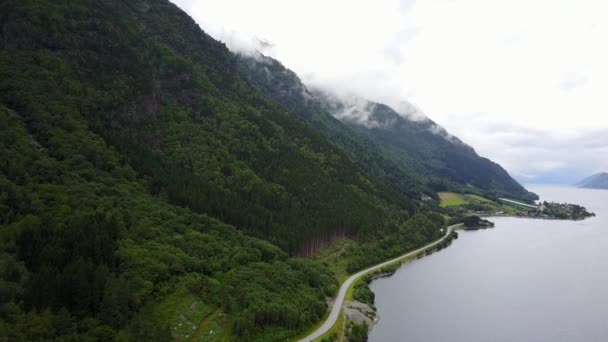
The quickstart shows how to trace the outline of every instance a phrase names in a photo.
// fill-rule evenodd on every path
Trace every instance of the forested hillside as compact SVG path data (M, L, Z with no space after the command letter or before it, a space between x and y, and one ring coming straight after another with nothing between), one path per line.
M407 200L413 198L420 198L422 193L432 197L434 193L425 183L426 179L425 175L408 172L382 153L382 149L376 143L364 136L358 134L334 117L323 108L319 98L312 95L295 73L287 69L279 62L269 57L257 53L252 56L239 54L238 59L240 69L245 77L254 85L280 104L316 129L348 155L366 175L373 179L377 179L386 189L390 189L396 199Z
M128 340L170 340L175 334L160 307L168 296L201 301L200 310L220 310L226 313L239 312L232 325L236 337L246 339L271 333L276 336L310 325L325 313L324 297L335 291L336 284L331 275L321 264L289 257L278 248L266 242L245 236L234 228L204 215L170 205L147 193L133 170L97 136L86 131L81 123L74 121L69 134L60 134L46 147L29 134L21 115L2 106L0 110L1 222L0 239L0 337L12 341L63 339L78 340L111 340L118 337ZM90 161L86 152L97 159Z
M400 183L401 171L379 166L367 168L312 127L252 86L238 71L237 59L225 46L205 34L187 15L166 0L131 1L7 0L0 4L0 340L153 340L186 339L216 332L210 339L284 340L313 325L326 312L325 298L335 291L337 282L324 264L289 256L319 247L336 236L347 235L361 241L374 241L352 249L351 271L439 237L443 219L418 202L419 194L414 177L404 177L398 191L390 188L390 177Z
M421 120L410 120L386 105L367 101L366 110L369 114L365 122L351 120L344 118L344 122L362 135L367 136L381 146L387 155L391 155L396 160L411 167L416 172L432 176L431 186L437 191L453 190L467 192L477 189L485 196L491 198L506 196L529 201L538 199L537 195L529 192L509 175L500 165L478 155L473 148L463 142L429 119ZM326 108L331 112L338 113L344 109L345 104L325 99Z
M412 196L412 192L434 194L438 191L477 192L489 197L506 196L528 200L537 198L515 181L500 165L480 156L471 148L428 119L411 120L385 105L371 102L364 99L352 99L354 103L350 103L337 96L317 89L309 90L300 80L297 75L272 58L257 53L252 55L239 55L239 68L249 80L268 95L315 127L344 151L369 174L382 180L395 191Z
M272 59L239 57L205 33L184 12L166 0L6 0L0 2L0 340L241 340L284 341L313 326L326 312L326 298L336 293L338 272L351 273L439 238L446 221L436 201L436 191L449 190L526 199L533 197L496 164L480 157L469 147L433 133L427 124L408 121L386 106L369 103L373 129L356 122L333 118L346 105L317 93L312 95L294 74ZM335 240L347 237L347 248L339 252L340 267L296 256L311 255Z
M289 251L297 251L305 242L336 231L352 234L382 227L388 214L402 216L415 211L416 203L403 199L398 203L393 201L390 193L365 176L344 154L311 128L262 95L239 76L235 57L220 43L207 36L190 18L169 2L157 0L144 2L50 1L5 2L3 13L12 13L3 20L2 91L0 99L4 105L21 116L29 132L43 147L52 148L67 136L74 138L74 126L79 126L98 136L120 154L120 162L131 166L141 177L150 191L172 203L209 215L276 243ZM72 144L60 157L80 153L97 168L107 168L98 155L82 144Z

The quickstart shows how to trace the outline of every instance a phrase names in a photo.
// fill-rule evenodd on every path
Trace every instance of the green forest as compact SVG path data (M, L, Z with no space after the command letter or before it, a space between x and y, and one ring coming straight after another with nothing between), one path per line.
M446 222L433 205L420 201L421 195L435 196L434 182L444 182L439 174L428 178L417 175L363 137L317 108L318 121L305 119L308 110L283 104L244 74L239 57L205 33L189 16L167 0L4 0L0 6L0 339L10 341L33 340L114 341L216 340L269 341L287 340L312 327L327 313L326 298L334 295L339 285L330 265L301 255L312 245L326 245L338 232L356 242L343 256L350 273L439 238Z
M295 74L273 58L259 54L252 56L240 54L238 58L240 69L248 80L266 94L315 128L330 141L342 149L365 174L377 180L396 195L392 199L398 201L401 197L420 198L420 194L437 199L436 192L447 191L477 193L490 198L509 197L528 201L538 199L536 195L528 191L518 183L499 165L478 155L473 148L445 132L438 134L442 129L429 119L416 121L408 120L388 106L361 99L369 113L367 121L353 120L339 114L351 105L339 96L327 93L325 89L308 89Z

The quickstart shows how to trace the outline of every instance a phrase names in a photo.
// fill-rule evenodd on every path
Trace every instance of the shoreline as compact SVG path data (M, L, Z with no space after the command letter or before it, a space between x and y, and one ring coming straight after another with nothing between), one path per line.
M464 224L460 223L446 227L446 233L440 238L424 246L389 260L364 269L352 275L343 282L340 286L338 293L334 299L333 304L325 321L320 327L305 337L299 340L299 342L312 342L322 337L332 329L338 320L342 310L347 294L352 287L365 276L375 271L381 270L385 267L395 265L399 262L399 265L409 258L414 257L421 253L432 249L449 237L452 232L457 230Z
M534 219L545 220L568 221L582 221L586 219L591 218L597 216L594 214L585 218L577 219L561 219L557 218L537 217L531 217L512 215L478 215L481 217L490 218L495 217L497 218L506 217L522 219ZM376 274L370 276L369 284L378 279L391 277L397 272L401 265L394 270L390 272L385 272ZM495 228L495 225L490 226L486 227L472 228L467 228L462 224L458 227L453 229L454 231L461 230L469 231L470 230L477 230L484 229ZM372 325L368 328L368 337L373 327L377 325L380 319L380 314L376 311L376 315L377 319L374 320Z
M299 342L305 342L314 341L322 337L332 329L337 322L339 316L346 301L346 295L357 282L363 280L366 275L370 277L369 283L377 279L390 277L395 274L402 264L419 258L427 255L426 253L442 242L453 232L460 230L475 230L493 228L496 226L491 226L476 228L466 228L463 223L447 226L446 233L443 237L420 248L397 257L362 270L352 275L341 284L337 295L332 301L333 304L323 324L317 329L304 338L297 340ZM596 216L595 214L579 219L562 219L554 217L541 217L521 216L509 214L487 215L478 215L479 217L490 218L498 218L507 217L521 219L553 220L560 221L581 221ZM368 328L368 336L372 329L380 321L380 316L376 310L376 318ZM372 272L394 265L396 266L394 270L375 273ZM341 296L339 309L336 316L336 309L335 302ZM330 319L333 321L331 325L327 324Z
M548 217L526 216L521 216L510 214L477 214L477 216L485 218L501 218L505 217L509 218L528 219L548 220L563 221L581 221L597 216L594 214L583 218L575 219L570 218L566 219L554 217Z

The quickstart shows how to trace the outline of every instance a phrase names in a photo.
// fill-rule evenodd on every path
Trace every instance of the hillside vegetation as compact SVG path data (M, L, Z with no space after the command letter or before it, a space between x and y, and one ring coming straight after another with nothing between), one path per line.
M187 15L166 0L131 1L9 0L1 3L0 72L0 337L7 340L154 340L185 339L217 332L215 339L284 340L315 324L326 312L325 298L333 294L338 285L329 269L318 261L293 257L302 251L319 248L337 237L348 236L358 241L347 253L349 272L435 239L444 220L418 201L415 178L404 177L398 192L390 188L390 177L400 182L401 171L378 165L366 170L363 163L306 122L256 89L238 71L237 57L203 32Z
M148 190L172 203L209 215L273 242L289 251L296 251L306 242L334 231L345 231L353 235L361 230L373 231L382 226L389 215L404 217L417 210L417 203L404 199L398 202L391 201L391 194L365 175L338 149L310 127L261 94L239 76L234 56L224 46L203 33L193 21L172 4L158 0L143 2L80 2L44 1L7 2L5 8L13 14L6 21L2 57L2 103L22 118L30 135L42 146L61 158L80 154L97 168L108 169L102 156L86 144L78 143L76 128L100 138L109 148L116 151L120 163L131 167L144 182ZM70 147L59 154L53 148L62 143Z
M99 170L89 163L83 163L84 156L77 154L62 160L50 155L50 151L36 145L15 113L0 107L0 148L2 159L2 215L0 276L1 310L0 335L9 340L35 340L61 337L79 340L87 338L104 340L113 338L118 331L132 340L169 339L172 327L164 320L155 321L155 303L172 292L193 293L182 300L193 296L207 305L228 313L239 312L238 319L232 323L235 334L244 338L264 334L265 327L272 328L272 334L279 337L282 332L309 326L325 313L324 297L335 292L336 284L328 270L321 265L310 261L289 258L286 253L266 242L245 236L234 228L218 221L169 204L147 193L141 183L133 179L134 172L127 166L121 166L116 155L94 136L82 137L78 144L100 147L96 152L105 153L108 170ZM178 319L180 311L170 319Z
M437 199L435 193L439 191L466 192L478 193L491 198L508 197L524 200L534 200L539 198L534 194L529 192L513 179L500 165L480 156L470 147L427 118L412 119L405 114L400 114L388 106L352 96L338 96L324 90L315 89L309 90L294 73L272 58L258 54L239 56L239 66L245 77L266 94L316 128L328 139L338 146L368 175L379 180L397 196L415 197L420 198L421 193Z

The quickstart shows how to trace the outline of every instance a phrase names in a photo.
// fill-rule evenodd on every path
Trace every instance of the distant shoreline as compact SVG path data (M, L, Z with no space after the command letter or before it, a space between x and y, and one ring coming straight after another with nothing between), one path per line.
M564 221L582 221L589 218L597 216L594 214L592 215L587 217L576 219L570 218L562 219L564 218L549 217L527 216L521 216L510 214L496 214L492 215L484 214L477 214L477 216L487 218L497 217L495 218L507 217L525 219L549 220Z

